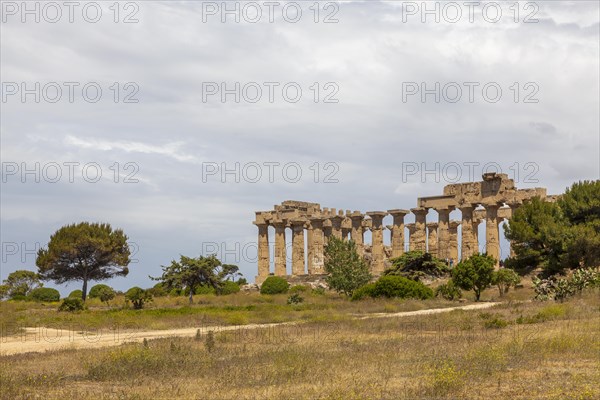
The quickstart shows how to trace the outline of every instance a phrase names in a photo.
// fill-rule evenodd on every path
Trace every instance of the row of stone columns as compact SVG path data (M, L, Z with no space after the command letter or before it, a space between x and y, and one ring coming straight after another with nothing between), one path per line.
M459 260L458 247L458 226L462 224L462 245L461 260L478 252L478 228L481 212L476 210L477 204L459 207L462 214L462 221L450 221L450 213L454 210L454 206L434 208L438 214L438 222L426 222L428 208L420 207L409 210L400 209L368 212L369 220L365 219L365 214L357 212L333 215L303 217L287 220L279 220L255 222L258 228L258 266L259 278L269 276L269 252L268 225L275 227L275 275L285 276L287 253L285 235L286 228L290 227L292 231L292 275L304 275L305 257L307 258L308 274L324 274L324 248L330 236L347 239L349 235L356 244L357 251L362 256L364 252L364 231L371 230L372 236L371 252L372 260L371 265L373 274L379 274L384 271L385 249L383 238L383 218L389 214L393 216L393 224L385 227L391 231L391 258L400 257L404 252L404 228L409 228L409 249L426 251L443 259ZM500 204L485 205L486 237L487 254L499 260L500 256L499 237L499 221L506 217L499 217ZM405 224L404 217L411 212L415 215L415 223ZM307 232L308 251L305 256L304 235L305 228Z

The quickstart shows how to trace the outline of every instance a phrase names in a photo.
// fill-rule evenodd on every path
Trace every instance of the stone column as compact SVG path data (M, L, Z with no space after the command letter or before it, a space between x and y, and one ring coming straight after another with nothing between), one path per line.
M404 252L404 217L411 212L409 210L395 209L393 210L388 210L388 213L393 216L393 224L391 228L392 257L395 258L401 256Z
M328 239L331 235L332 237L332 224L330 220L325 218L323 226L324 240L324 246L326 246L328 242Z
M450 248L449 225L449 216L454 207L447 207L445 208L439 208L435 210L438 212L438 257L442 259L450 258Z
M477 211L474 210L473 212L472 231L473 239L475 247L475 253L481 253L479 245L479 225L482 219L477 215Z
M339 239L342 239L342 233L341 224L343 220L343 217L342 217L338 215L331 217L332 229L332 234Z
M472 255L478 252L478 246L474 238L473 229L473 206L465 206L460 208L462 216L462 239L461 260L465 260Z
M414 234L415 236L415 224L413 223L404 224L406 225L404 226L408 229L409 233L409 251L414 251L415 249Z
M490 256L495 258L497 262L497 267L499 266L500 252L499 233L498 222L498 218L497 214L500 206L497 204L490 205L484 205L486 212L486 253Z
M314 242L313 234L313 230L312 226L309 221L308 223L306 232L307 236L307 273L310 274L314 269L313 263L314 259L314 253L313 240Z
M364 233L362 225L364 219L364 215L357 211L354 211L350 217L352 225L351 236L352 240L355 242L357 251L360 256L364 255L364 238L363 233Z
M371 271L375 274L379 275L383 273L384 269L384 255L383 232L382 222L387 213L374 211L375 212L367 212L371 219L372 223L371 231L372 233L372 262Z
M311 241L309 241L309 256L312 255L312 263L309 259L309 265L308 274L324 274L324 241L323 226L324 218L316 217L311 219L310 221L312 228Z
M275 247L274 251L275 265L275 275L280 276L287 276L286 267L286 258L287 260L286 248L285 231L286 225L284 221L276 221L271 224L275 227Z
M292 236L292 275L304 275L305 264L304 241L304 229L305 221L301 220L292 220L291 223L293 233Z
M438 223L434 222L426 224L428 231L428 235L427 240L428 248L427 252L437 257L438 251L438 232L437 234Z
M415 216L415 226L414 243L415 249L421 251L426 252L426 217L428 210L425 208L417 207L419 208L412 208L411 210Z
M258 246L257 250L258 262L258 274L256 278L256 283L260 284L269 276L270 264L269 252L268 233L268 222L261 223L253 222L258 228Z
M460 221L450 221L448 230L449 234L449 257L453 262L454 267L458 262L458 236L457 229L460 224Z

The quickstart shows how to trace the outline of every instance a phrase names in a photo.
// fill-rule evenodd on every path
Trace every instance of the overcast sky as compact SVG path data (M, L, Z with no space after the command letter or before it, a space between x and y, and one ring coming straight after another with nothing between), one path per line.
M439 23L421 10L421 2L320 2L316 8L313 1L273 6L272 23L267 3L239 4L239 21L221 11L221 3L154 1L120 2L118 16L111 0L74 9L71 24L68 9L58 2L62 17L55 23L57 9L38 4L40 21L21 11L21 2L2 2L1 34L1 147L2 169L1 214L2 254L1 280L16 269L36 269L34 248L46 245L51 234L65 224L83 221L103 221L125 230L135 252L128 277L109 281L116 289L153 285L147 275L160 275L160 267L181 254L194 256L213 249L228 263L237 263L250 282L256 274L254 213L290 199L320 203L324 207L365 211L415 207L417 197L441 194L445 184L480 179L484 164L516 179L518 188L547 187L549 193L560 193L575 180L599 179L599 7L596 1L503 2L498 22L496 3L486 7L427 2L440 8ZM80 287L79 282L59 287L63 294ZM223 167L233 171L239 162L239 183L234 172L222 176ZM101 3L102 15L94 24L95 5ZM224 242L229 255L223 258Z

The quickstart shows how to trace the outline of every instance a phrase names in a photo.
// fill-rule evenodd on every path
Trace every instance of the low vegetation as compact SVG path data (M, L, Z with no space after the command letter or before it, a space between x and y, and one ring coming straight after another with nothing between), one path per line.
M10 400L30 397L96 399L101 392L103 399L186 399L203 397L201 393L210 393L210 399L282 399L392 399L396 400L484 398L489 399L591 400L600 397L598 355L600 344L596 329L600 323L600 298L588 289L562 303L532 302L509 302L483 311L455 311L443 314L363 320L326 318L298 326L288 326L252 331L235 331L218 333L208 330L198 331L196 337L147 340L111 348L83 350L63 350L42 354L27 354L2 357L3 368L0 372L1 398ZM350 303L342 297L326 297L328 302L339 302L365 312L375 305L396 304L384 299ZM225 297L213 296L214 300L234 306L236 300L263 298L239 294ZM284 305L286 295L269 296L285 307L299 307ZM497 295L497 289L490 289L481 296ZM309 303L324 298L307 295Z

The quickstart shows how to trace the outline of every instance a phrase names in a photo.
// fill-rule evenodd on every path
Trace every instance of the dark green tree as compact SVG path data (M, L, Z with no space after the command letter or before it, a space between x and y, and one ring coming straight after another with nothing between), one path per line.
M506 265L521 272L526 272L538 267L542 268L545 276L564 272L565 269L586 268L600 265L600 181L585 181L574 183L555 203L546 202L536 198L524 204L516 210L512 218L505 227L506 237L510 240L516 256L507 260Z
M130 261L130 251L127 242L127 237L122 230L118 229L113 230L108 223L93 223L83 222L81 223L64 226L51 236L48 246L39 250L36 262L42 280L52 280L59 284L75 280L83 280L82 293L82 298L85 302L87 291L87 285L90 280L103 280L118 276L126 276L128 272L128 265Z
M443 261L433 256L429 253L420 251L408 251L399 257L391 259L392 267L384 271L384 275L397 275L418 281L422 278L427 276L440 277L448 273L450 270Z
M8 297L21 296L28 296L32 290L43 286L40 280L40 276L36 272L27 270L18 270L9 274L3 283L8 287Z
M229 264L223 264L217 259L215 255L204 256L200 256L196 258L187 257L182 255L179 262L173 260L169 266L162 266L163 272L162 277L150 277L151 279L161 281L165 290L169 291L173 289L183 290L184 289L189 289L189 301L192 305L194 291L200 286L211 286L219 293L225 280L233 279L240 274L237 266Z
M477 302L480 300L481 293L491 285L494 274L494 269L496 262L494 258L485 254L475 254L460 263L452 270L452 280L456 286L464 290L474 290Z
M326 281L331 289L350 297L354 291L369 282L372 277L369 271L369 267L358 253L354 241L350 240L341 240L334 236L330 236L324 251L325 260L324 269L327 274Z

